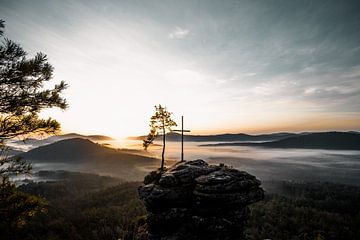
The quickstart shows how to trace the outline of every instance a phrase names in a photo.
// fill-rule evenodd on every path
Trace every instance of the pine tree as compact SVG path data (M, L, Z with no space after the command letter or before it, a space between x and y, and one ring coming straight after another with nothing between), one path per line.
M25 174L30 173L31 167L25 160L18 157L11 156L6 145L7 140L17 137L24 137L29 134L44 134L55 133L60 130L60 125L57 121L50 118L42 120L39 116L40 111L45 108L58 107L64 110L67 106L66 100L60 96L61 92L68 86L62 81L51 89L45 89L44 84L52 79L53 73L53 67L48 63L47 56L42 53L38 53L30 59L20 45L3 36L4 21L0 19L0 36L2 40L0 47L0 194L0 203L1 207L0 216L0 227L3 232L8 232L14 234L14 229L8 229L18 227L25 223L28 218L34 215L38 210L42 209L43 201L35 196L27 195L17 191L17 188L10 182L9 177L15 174ZM14 236L9 236L9 238L14 238Z
M153 142L159 134L160 131L160 134L161 132L163 145L162 146L162 158L160 170L164 170L165 153L166 141L166 133L170 131L171 131L171 127L176 126L177 126L176 122L171 119L172 112L167 111L166 107L162 107L160 104L157 106L155 106L155 114L151 117L149 127L150 125L150 131L146 138L143 142L143 146L146 150Z
M0 19L0 36L3 40L0 46L0 146L2 153L6 153L6 140L20 136L26 136L27 134L46 133L55 133L60 129L60 125L56 120L50 119L41 119L38 115L41 110L45 108L58 107L64 110L67 106L66 100L59 95L68 86L62 81L52 89L44 89L42 85L52 79L53 71L53 67L47 62L47 56L42 53L38 53L32 58L27 58L27 54L20 45L7 38L3 38L4 21ZM30 166L26 166L23 161L13 158L4 157L0 162L0 173L3 178L5 174L20 173L27 173Z

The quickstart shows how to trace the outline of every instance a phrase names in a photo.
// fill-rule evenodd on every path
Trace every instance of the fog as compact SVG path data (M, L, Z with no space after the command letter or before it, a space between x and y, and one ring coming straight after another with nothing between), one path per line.
M354 151L311 149L278 149L258 147L242 146L218 146L204 147L199 145L208 143L206 142L186 142L184 147L185 153L185 160L203 159L212 164L216 164L223 163L238 169L246 171L254 175L261 180L266 181L276 181L280 180L293 181L324 181L347 184L360 185L360 151ZM100 158L98 166L75 163L59 163L33 162L33 170L35 173L42 170L62 170L97 173L103 175L108 175L125 179L130 181L135 180L142 180L147 173L158 168L153 162L145 165L121 166L120 161L118 166L110 165L102 166ZM152 146L146 151L141 150L141 141L118 141L106 142L107 145L116 148L133 153L157 158L161 159L161 145L157 143ZM166 165L169 167L180 160L180 142L166 142ZM27 178L35 180L41 180L35 175Z
M325 181L356 185L360 185L360 151L329 150L317 149L282 149L242 146L229 146L203 147L198 145L207 144L204 142L187 142L185 145L185 160L203 159L212 164L224 163L237 169L246 171L258 177L259 179L267 181L277 180L310 181ZM166 158L175 161L180 161L180 143L176 142L169 142L166 146ZM158 158L161 158L161 146L156 146L149 149L149 154Z

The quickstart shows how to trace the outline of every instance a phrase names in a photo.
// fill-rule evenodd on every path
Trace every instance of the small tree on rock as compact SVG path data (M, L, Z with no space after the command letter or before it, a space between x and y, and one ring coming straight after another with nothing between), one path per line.
M150 131L146 138L143 142L143 146L146 150L153 142L159 134L159 132L162 136L162 140L163 144L162 149L162 160L160 170L164 170L165 149L166 145L166 133L171 131L171 127L177 126L176 122L175 121L171 119L172 112L167 111L166 107L162 107L160 104L157 106L155 106L155 113L150 119Z

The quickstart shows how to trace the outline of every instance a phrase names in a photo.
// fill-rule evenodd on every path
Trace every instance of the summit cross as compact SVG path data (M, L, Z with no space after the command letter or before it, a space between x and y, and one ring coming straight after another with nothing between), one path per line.
M181 132L181 162L184 162L184 132L190 132L190 130L184 130L184 118L182 115L181 120L181 129L173 130L171 131L177 132Z

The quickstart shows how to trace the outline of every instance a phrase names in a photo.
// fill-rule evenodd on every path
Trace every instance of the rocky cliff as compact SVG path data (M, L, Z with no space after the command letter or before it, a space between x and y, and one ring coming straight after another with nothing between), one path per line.
M153 172L146 176L144 182L145 185L139 188L139 196L144 203L148 212L146 223L146 234L139 235L139 239L163 240L202 239L212 240L220 239L225 240L240 239L244 239L244 224L248 217L249 211L247 205L254 203L263 199L264 193L260 186L260 181L253 176L243 171L240 171L224 165L208 165L204 160L197 160L179 163L163 172Z

